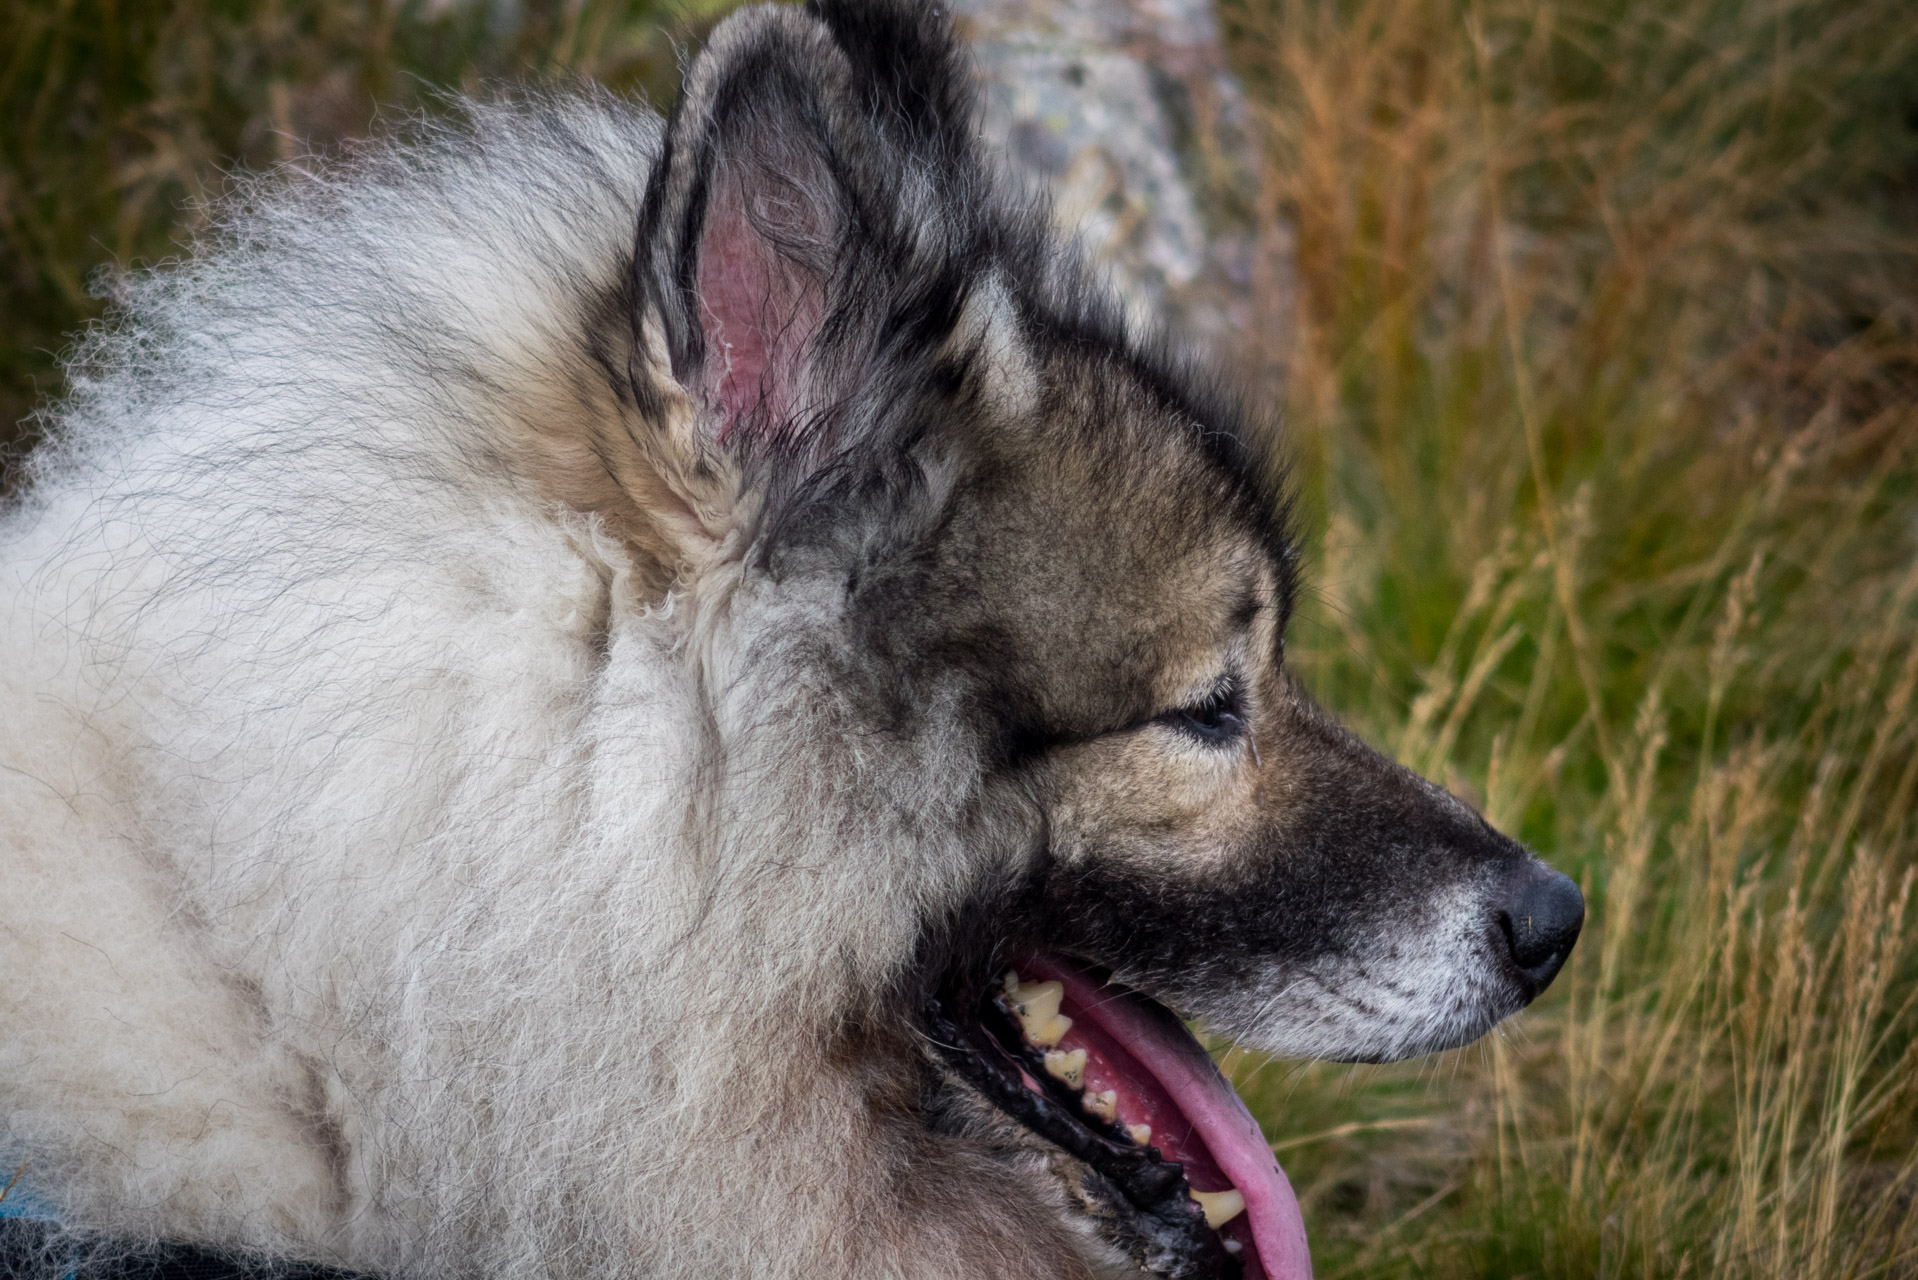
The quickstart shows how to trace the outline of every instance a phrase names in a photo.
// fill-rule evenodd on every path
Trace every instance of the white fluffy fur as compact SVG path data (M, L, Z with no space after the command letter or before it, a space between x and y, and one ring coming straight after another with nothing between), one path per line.
M957 829L970 797L947 786L939 759L898 760L861 742L824 688L793 679L774 636L805 637L809 601L757 598L720 553L699 578L663 595L624 541L540 492L526 445L623 412L594 364L587 319L627 271L637 204L661 134L651 113L601 97L471 109L473 126L261 193L191 262L132 282L124 319L87 340L33 489L0 528L0 855L6 862L0 905L0 1159L76 1230L240 1245L419 1275L943 1274L974 1263L926 1238L937 1222L896 1224L910 1265L842 1224L907 1205L859 1201L898 1175L872 1176L872 1082L813 1069L834 1035L905 965L926 896L953 897L966 860L937 839L903 845L882 815L914 810L927 830ZM899 804L836 804L848 786Z

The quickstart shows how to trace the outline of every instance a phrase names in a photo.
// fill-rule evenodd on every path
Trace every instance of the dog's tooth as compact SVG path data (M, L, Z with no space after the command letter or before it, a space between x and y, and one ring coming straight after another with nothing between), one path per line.
M1243 1246L1238 1240L1226 1239L1222 1241L1223 1247L1228 1254L1236 1256L1241 1253Z
M1051 1048L1044 1054L1044 1065L1046 1072L1075 1090L1083 1087L1083 1073L1087 1055L1085 1049L1076 1049L1069 1052Z
M1020 1024L1026 1041L1036 1047L1048 1049L1056 1045L1072 1025L1072 1019L1059 1013L1064 987L1057 981L1016 984L1008 988L1007 994L1013 1012Z
M1082 1098L1082 1106L1084 1110L1109 1124L1117 1117L1117 1095L1115 1090L1106 1090L1096 1094L1088 1090Z
M1245 1203L1242 1193L1235 1188L1219 1192L1190 1191L1191 1198L1200 1206L1209 1227L1216 1229L1245 1211Z
M1149 1145L1152 1135L1152 1128L1146 1124L1129 1124L1127 1128L1127 1134L1135 1144L1143 1147Z
M1056 981L1017 982L1007 990L1012 1003L1022 1012L1036 1018L1043 1019L1058 1015L1063 995L1063 983Z
M1055 1015L1037 1028L1027 1031L1029 1041L1037 1047L1046 1048L1057 1045L1073 1024L1073 1020L1065 1015Z

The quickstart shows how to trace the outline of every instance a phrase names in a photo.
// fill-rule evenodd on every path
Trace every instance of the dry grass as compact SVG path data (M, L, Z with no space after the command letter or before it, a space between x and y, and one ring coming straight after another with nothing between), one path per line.
M1270 128L1269 212L1297 228L1299 290L1289 406L1320 586L1293 641L1297 663L1327 703L1582 877L1594 906L1587 938L1551 993L1508 1032L1435 1062L1366 1069L1233 1062L1302 1190L1323 1276L1918 1276L1918 794L1918 150L1918 26L1901 0L1713 2L1634 0L1227 0L1240 65ZM271 163L302 141L356 137L378 110L431 103L421 88L511 75L585 75L668 90L673 66L650 0L501 5L241 0L121 8L112 0L0 0L0 239L7 251L0 343L0 420L10 422L53 383L51 349L98 308L85 289L91 270L171 254L232 162Z
M1235 1062L1301 1185L1323 1275L1918 1276L1918 922L1910 902L1918 856L1918 506L1918 263L1911 228L1918 29L1900 3L1693 4L1243 0L1229 11L1271 134L1270 208L1294 220L1301 252L1290 414L1318 539L1320 593L1295 641L1295 660L1329 703L1583 879L1593 907L1586 939L1553 991L1509 1032L1432 1064L1360 1070Z

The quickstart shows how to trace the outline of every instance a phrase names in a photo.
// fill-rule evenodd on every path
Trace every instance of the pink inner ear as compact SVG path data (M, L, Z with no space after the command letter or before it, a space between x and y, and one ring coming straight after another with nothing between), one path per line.
M739 182L722 180L714 190L700 247L697 286L706 348L702 380L708 400L723 418L718 441L723 444L742 426L768 440L794 429L806 349L819 324L823 300L818 282L806 271L782 257L747 215ZM780 210L789 216L804 211Z

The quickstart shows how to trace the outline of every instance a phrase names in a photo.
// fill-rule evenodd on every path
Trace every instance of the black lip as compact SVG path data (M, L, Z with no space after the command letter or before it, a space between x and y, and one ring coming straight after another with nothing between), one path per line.
M930 1043L949 1068L1011 1118L1087 1166L1078 1188L1105 1234L1147 1272L1173 1280L1240 1280L1244 1268L1195 1208L1182 1164L1164 1159L1156 1148L1133 1143L1116 1123L1108 1125L1084 1114L1076 1097L1044 1071L1041 1054L1025 1045L1017 1027L988 987L930 997L923 1015ZM1021 1073L1040 1083L1043 1093L1028 1087Z

